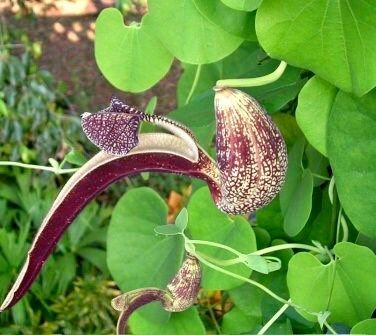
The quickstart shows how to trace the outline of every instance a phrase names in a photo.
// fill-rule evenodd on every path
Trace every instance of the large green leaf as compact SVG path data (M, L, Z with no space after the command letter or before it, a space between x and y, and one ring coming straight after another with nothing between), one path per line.
M303 308L298 310L306 319L314 321L316 317L306 312L307 311L318 313L326 310L330 311L329 322L335 322L344 323L351 326L362 320L371 316L375 306L376 298L376 284L375 280L376 272L376 257L370 249L347 242L342 242L335 245L333 250L337 258L328 264L322 264L316 257L304 251L293 256L289 264L287 277L287 281L292 301Z
M376 237L376 225L374 220L376 205L376 129L376 91L374 90L362 98L358 98L342 92L338 93L334 103L329 122L328 135L328 149L329 159L333 169L339 197L341 203L352 222L359 231L367 235Z
M237 49L244 39L228 33L204 17L196 7L193 0L183 0L179 1L171 0L148 0L149 14L145 20L162 42L167 49L177 58L183 62L194 64L203 64L217 61L225 57Z
M258 10L256 17L256 32L262 46L272 57L282 59L293 65L311 70L319 76L345 91L354 93L362 96L376 86L376 31L374 23L376 19L376 13L373 2L369 1L350 0L346 1L338 0L313 0L308 2L299 0L264 0Z
M250 224L244 218L239 216L231 218L219 210L214 204L208 188L204 187L195 192L188 205L189 219L188 229L193 239L212 241L230 246L239 251L245 253L249 253L256 250L256 239ZM243 284L239 280L232 278L219 272L203 266L202 287L208 289L230 289ZM225 259L234 258L234 255L221 249L205 246L197 245L198 250L212 257L220 259ZM248 277L252 273L250 269L242 265L233 265L225 268L239 275Z
M353 335L360 334L368 335L372 335L376 334L376 319L366 319L368 320L364 320L355 325L351 330L351 334Z
M168 283L177 271L182 260L184 250L182 237L178 236L163 236L155 234L154 229L157 225L165 225L167 216L167 206L161 197L152 189L143 187L130 190L119 200L114 209L108 231L107 246L108 253L107 260L109 270L114 279L123 292L144 287L154 287L165 288ZM168 313L163 311L159 304L153 304L146 307L148 317L160 322L167 320Z
M262 323L262 314L261 309L262 291L255 287L248 284L244 284L233 289L228 292L233 303L234 303L234 307L229 312L224 315L221 327L222 331L226 334L230 334L251 333L256 327Z
M255 27L255 12L249 13L242 11L232 9L225 5L219 0L193 0L197 8L200 12L203 15L210 21L220 27L224 30L230 33L248 40L256 40Z
M296 111L296 119L299 126L310 143L314 147L325 156L327 156L327 130L328 122L333 102L338 92L337 88L324 80L314 75L305 85L299 94L298 105Z
M173 60L173 56L168 52L157 38L150 33L150 29L144 23L146 16L143 19L140 26L133 25L128 27L124 25L122 14L116 8L110 8L102 11L96 22L95 53L96 61L99 68L108 81L118 89L131 92L140 92L149 88L155 84L168 72Z
M158 323L153 323L149 320L141 315L137 313L131 316L129 322L132 332L132 334L137 335L184 335L188 334L193 335L202 335L206 334L204 326L195 307L193 307L185 311L177 313L172 313L170 318L167 322L156 324Z

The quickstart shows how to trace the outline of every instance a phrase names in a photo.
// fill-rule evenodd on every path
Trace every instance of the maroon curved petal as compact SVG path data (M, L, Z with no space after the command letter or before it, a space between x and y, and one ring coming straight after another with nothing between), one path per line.
M126 156L120 157L114 156L101 152L95 156L71 177L59 194L42 224L28 253L26 261L17 279L0 308L0 312L12 306L23 297L41 270L44 263L65 231L86 204L111 184L120 179L133 174L145 171L165 172L183 174L199 178L207 182L213 194L214 199L219 198L219 191L217 185L217 176L212 172L216 170L215 163L199 148L199 158L196 162L177 154L161 152L154 152L148 153L135 151ZM170 135L164 135L168 138L172 138L177 137Z

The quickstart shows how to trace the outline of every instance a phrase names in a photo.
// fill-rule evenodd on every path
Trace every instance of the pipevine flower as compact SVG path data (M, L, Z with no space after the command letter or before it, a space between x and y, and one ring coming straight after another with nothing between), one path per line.
M25 263L16 281L0 307L1 311L14 305L28 290L61 236L87 203L111 184L129 175L148 171L183 174L203 180L208 184L213 199L218 208L230 214L249 213L269 203L279 191L283 183L287 165L287 153L283 137L268 115L255 99L240 91L228 88L216 88L215 100L217 161L213 160L200 146L193 134L187 127L165 117L148 115L113 98L109 107L95 114L85 113L82 117L82 127L88 138L102 150L80 168L68 181L61 191L44 219L27 255ZM138 134L139 123L143 121L150 122L166 129L171 133L154 133Z

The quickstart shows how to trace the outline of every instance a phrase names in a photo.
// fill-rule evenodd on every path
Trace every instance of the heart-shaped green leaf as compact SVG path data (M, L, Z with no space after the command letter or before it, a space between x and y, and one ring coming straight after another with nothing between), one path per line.
M351 330L351 334L354 335L358 334L371 335L376 334L376 319L366 319L368 320L364 320L355 325Z
M338 88L337 88L324 80L314 75L305 85L299 94L297 110L296 111L296 118L297 122L310 144L314 147L321 153L327 157L327 126L333 102L338 92Z
M328 132L328 153L330 162L332 166L339 197L342 205L355 227L361 232L372 237L376 237L376 225L374 221L376 204L376 135L376 91L374 90L362 98L358 98L339 91L334 103L329 121Z
M147 14L143 19L140 26L125 26L122 15L116 8L110 8L102 11L96 22L95 53L96 61L99 68L108 81L118 89L131 92L140 92L149 88L155 84L168 72L173 60L173 56L166 50L158 39L150 33L150 29L144 24Z
M108 231L107 246L107 263L112 276L123 292L144 287L156 287L165 289L168 283L178 270L182 260L184 251L184 243L181 236L167 236L156 235L154 231L155 226L166 224L167 212L167 206L161 197L152 189L143 187L130 190L120 199L114 209ZM163 322L167 320L169 314L157 303L153 303L142 309L143 315L154 321Z
M311 1L291 0L278 1L272 0L264 0L257 11L256 20L256 33L263 48L274 58L282 59L293 65L311 70L319 76L345 91L354 93L362 96L376 86L376 29L371 28L376 20L376 14L373 2L354 0L343 1L337 0L315 0Z
M177 58L183 62L194 64L203 64L217 61L225 57L237 49L244 39L228 33L205 18L196 7L193 0L183 0L179 1L169 0L148 0L149 12L147 16L144 20L158 37L169 51Z
M328 319L330 323L337 322L344 323L351 326L362 320L371 316L375 306L376 296L376 283L374 279L376 275L376 257L370 249L347 242L342 242L335 245L333 250L337 258L328 264L322 264L316 257L309 253L303 252L294 255L290 261L287 276L287 280L292 302L304 308L296 310L309 320L313 321L317 320L317 316L309 314L306 311L317 313L327 311L331 313Z
M219 210L214 204L207 186L195 192L188 205L189 219L189 224L188 229L193 239L197 239L211 241L226 245L246 254L250 253L256 250L256 241L255 236L249 222L242 217L238 216L233 219L228 216ZM203 266L203 270L202 287L209 289L229 289L241 285L242 282L216 271ZM196 249L212 257L223 259L235 258L236 256L224 250L212 247L196 245ZM226 267L227 270L246 277L250 276L251 270L244 265L240 264Z
M186 229L188 222L188 212L186 208L182 208L182 209L177 216L175 220L175 224L181 231L182 232Z

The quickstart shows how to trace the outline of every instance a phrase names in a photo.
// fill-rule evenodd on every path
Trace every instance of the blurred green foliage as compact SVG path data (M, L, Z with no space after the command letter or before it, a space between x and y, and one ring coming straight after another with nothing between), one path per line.
M67 99L64 95L65 87L63 83L58 83L49 72L39 68L37 61L41 54L41 44L37 42L31 42L25 33L7 26L3 21L0 25L0 120L1 124L0 135L0 142L4 144L0 146L0 160L21 161L27 163L34 162L45 164L48 158L55 156L62 150L67 150L67 143L74 143L77 147L83 138L80 133L79 118L62 115L69 107Z

